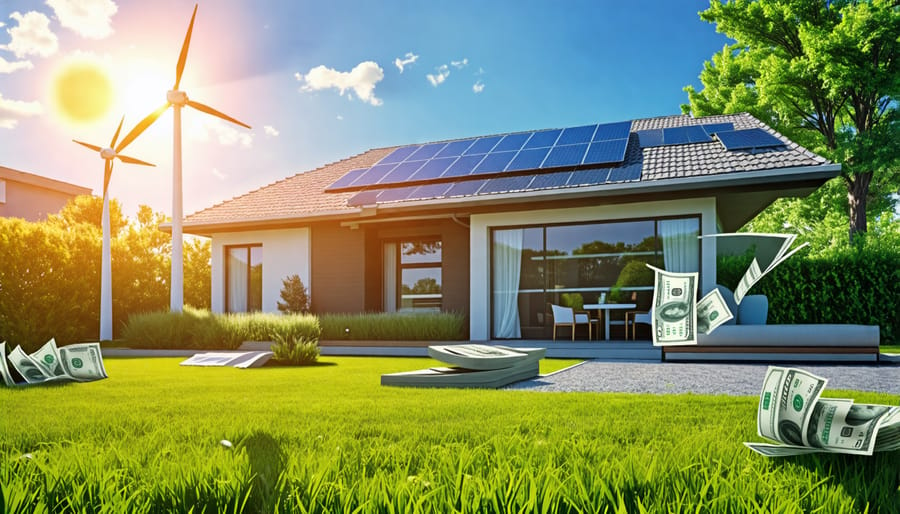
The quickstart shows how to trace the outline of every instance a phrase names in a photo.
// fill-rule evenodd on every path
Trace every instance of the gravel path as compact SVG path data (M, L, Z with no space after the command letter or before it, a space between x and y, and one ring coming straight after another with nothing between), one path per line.
M559 391L653 393L657 394L678 393L745 395L759 395L768 364L678 363L587 361L579 365L547 376L513 384L508 388L538 391ZM843 389L891 393L900 395L900 364L892 362L887 363L860 365L799 364L787 366L802 368L828 380L827 389Z

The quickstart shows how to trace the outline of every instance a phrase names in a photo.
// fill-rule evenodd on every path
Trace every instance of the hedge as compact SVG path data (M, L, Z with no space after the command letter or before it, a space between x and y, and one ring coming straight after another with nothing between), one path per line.
M900 250L881 246L846 247L828 255L812 257L802 255L802 251L780 265L754 285L748 294L763 294L768 297L769 305L768 323L775 324L812 323L863 324L880 326L881 345L900 344ZM738 284L750 260L744 257L719 258L717 272L717 282L732 289Z

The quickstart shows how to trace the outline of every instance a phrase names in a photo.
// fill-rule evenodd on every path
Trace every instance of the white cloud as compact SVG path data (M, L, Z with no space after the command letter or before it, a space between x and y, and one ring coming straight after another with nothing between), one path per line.
M30 102L6 99L0 95L0 128L12 129L18 124L18 118L39 115L43 112L43 108L40 103L36 101Z
M462 69L468 65L468 58L464 58L460 61L450 61L452 62L450 64L454 67L458 69Z
M265 125L264 127L264 131L266 135L274 137L279 136L280 132L270 125Z
M341 72L322 65L313 68L305 75L296 72L295 78L304 84L301 90L308 91L314 91L333 88L338 89L341 96L351 88L358 98L374 106L382 105L382 100L375 97L374 90L377 83L383 79L384 75L383 69L376 63L372 61L365 61L358 64L350 72ZM348 98L352 99L352 96L348 94Z
M440 66L441 67L436 68L437 74L426 74L426 79L430 82L432 86L436 87L445 81L450 74L449 67L445 64Z
M32 10L24 15L18 12L13 12L9 17L18 22L17 26L7 29L11 39L9 44L1 47L12 52L19 58L33 54L47 57L57 52L58 48L58 38L49 28L49 18L43 14Z
M409 52L407 52L404 59L399 58L399 57L395 59L394 63L397 67L401 73L403 73L405 66L415 63L419 56Z
M249 149L252 145L253 137L252 133L242 128L236 128L231 124L216 118L208 117L204 116L202 120L192 121L188 123L186 133L191 140L206 142L212 140L216 140L220 144L224 146L229 146L240 145Z
M19 70L29 69L33 69L33 64L29 60L19 61L15 61L11 62L7 61L0 55L0 74L7 74L12 73Z
M222 172L218 169L216 168L212 168L211 173L213 176L220 180L224 180L227 179L227 175Z
M341 115L337 115L336 118L339 121L343 121L344 119L345 118Z
M480 80L478 80L472 87L474 93L476 94L480 93L484 90L485 86L485 84Z
M110 0L46 0L46 4L52 8L61 25L74 31L83 37L93 39L102 39L110 36L113 32L111 25L111 19L118 9L114 1Z

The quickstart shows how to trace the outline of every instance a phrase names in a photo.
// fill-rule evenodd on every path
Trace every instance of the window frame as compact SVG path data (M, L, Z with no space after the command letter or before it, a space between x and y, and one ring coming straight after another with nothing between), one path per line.
M262 284L263 280L262 273L260 275L260 287L259 310L250 310L251 300L250 295L253 290L252 283L253 278L252 271L253 266L252 261L252 248L258 248L262 249L263 243L251 243L245 244L223 245L225 269L224 280L224 311L227 313L241 313L262 312ZM243 311L233 311L230 309L232 292L230 286L231 266L230 252L235 249L246 249L247 253L246 269L247 277L247 299L246 297L247 310ZM259 266L263 266L263 260L261 254Z

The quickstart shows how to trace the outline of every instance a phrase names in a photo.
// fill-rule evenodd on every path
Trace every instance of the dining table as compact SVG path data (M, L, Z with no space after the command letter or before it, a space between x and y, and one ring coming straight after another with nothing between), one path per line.
M606 341L610 340L610 315L612 310L622 310L635 309L637 304L631 303L600 303L596 304L583 304L583 309L596 310L604 322L604 337Z

